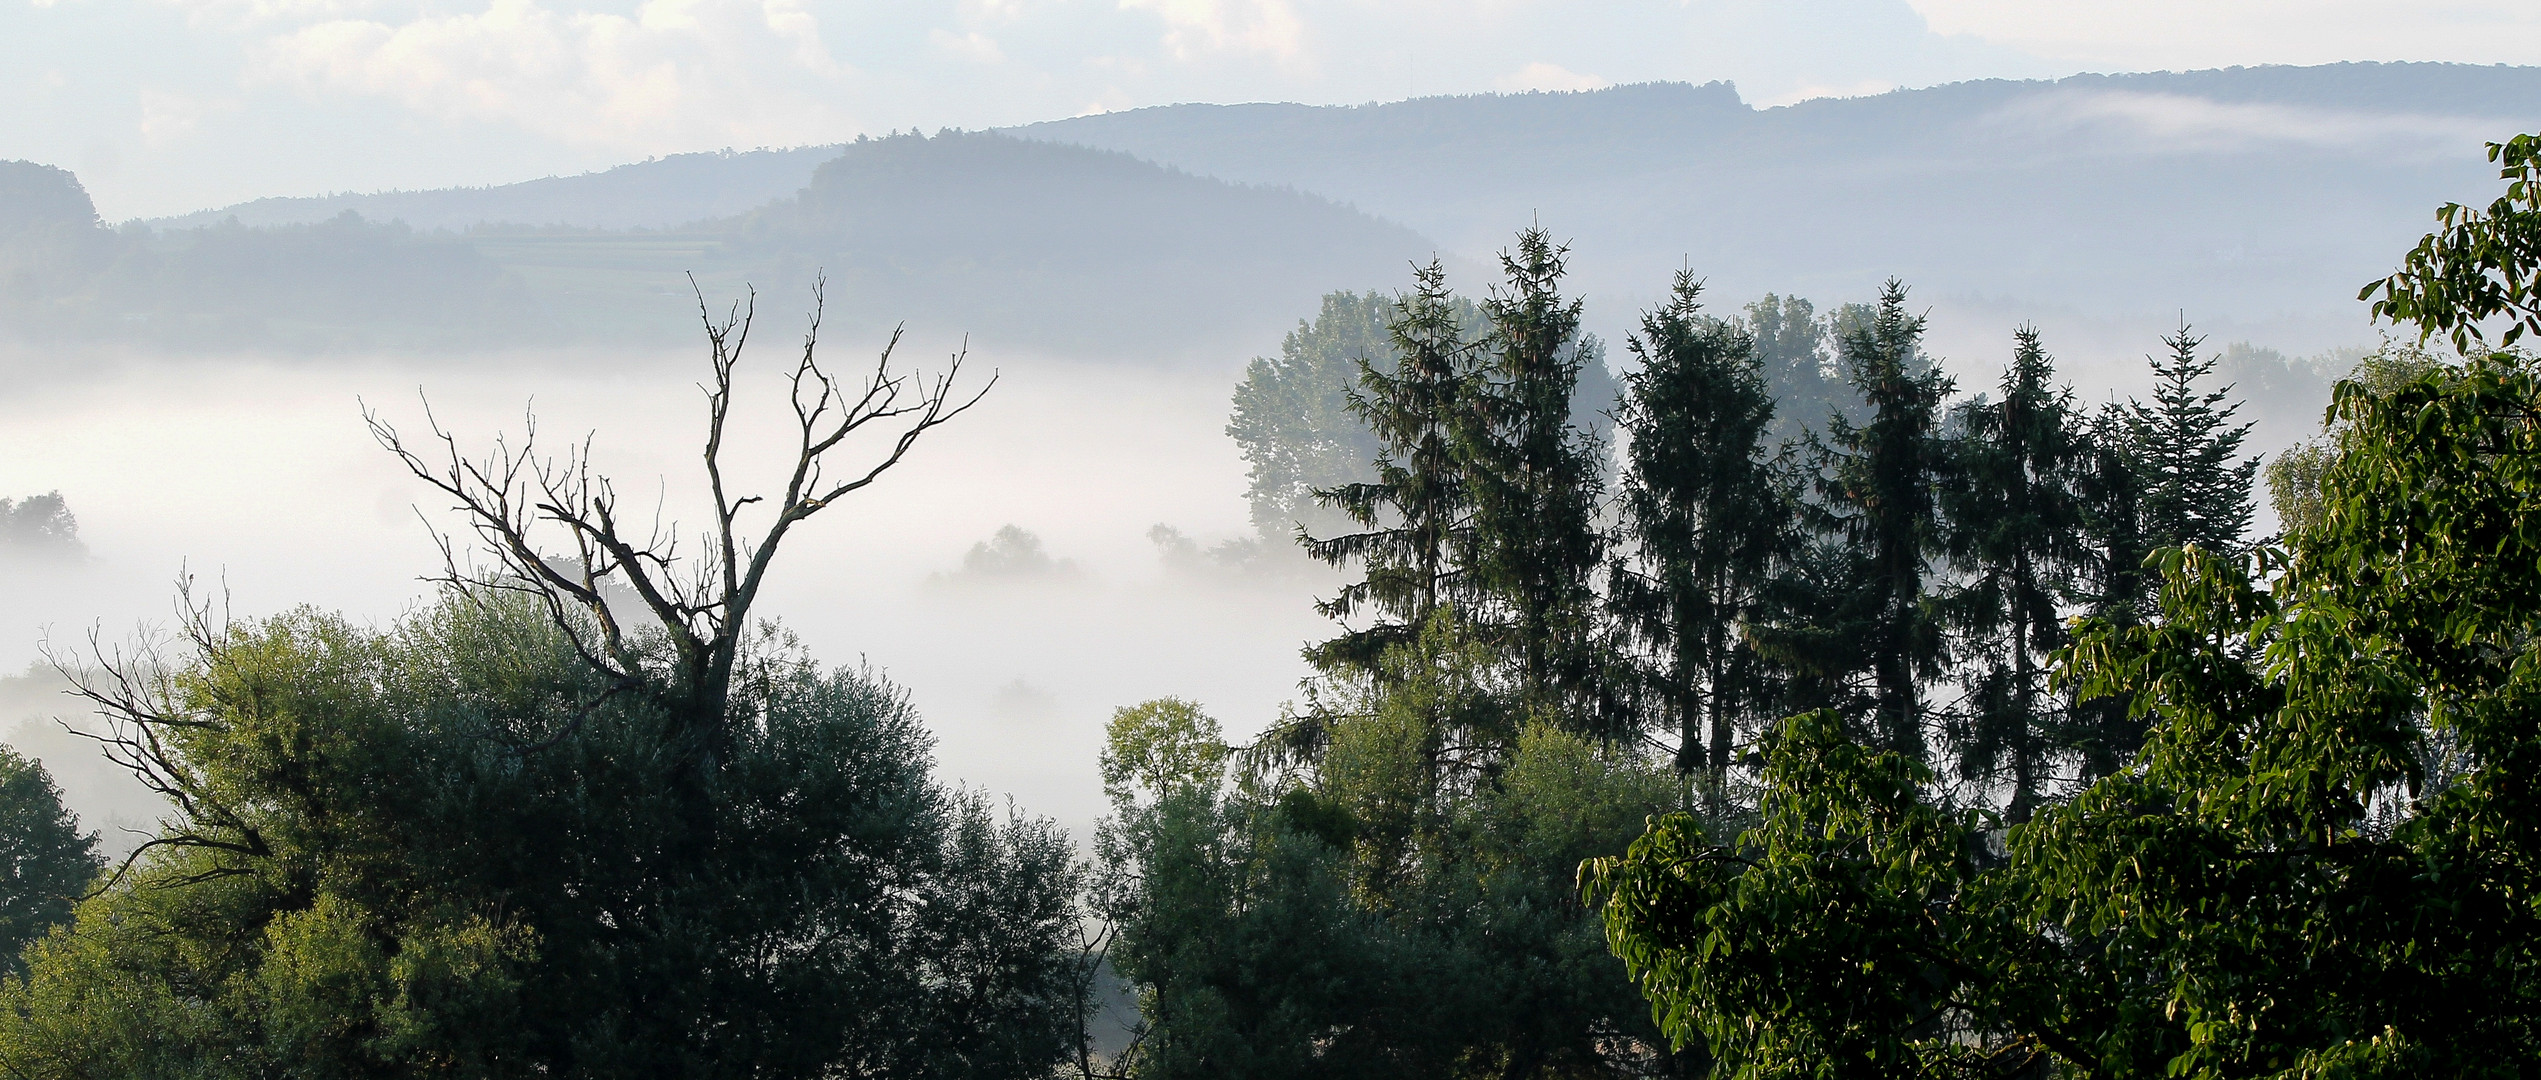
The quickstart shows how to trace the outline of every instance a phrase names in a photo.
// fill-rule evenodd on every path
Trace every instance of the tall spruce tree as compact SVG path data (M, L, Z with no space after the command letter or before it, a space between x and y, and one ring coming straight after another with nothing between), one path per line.
M2053 740L2065 725L2059 700L2047 692L2044 661L2066 640L2058 615L2085 560L2080 473L2088 464L2070 390L2053 386L2054 368L2033 326L2016 330L2014 358L1999 383L2000 399L1972 401L1959 409L1960 464L1947 504L1951 553L1964 578L1951 597L1950 615L1967 642L1969 666L1962 679L1967 695L1954 748L1963 777L1982 780L2009 771L2008 817L2025 822L2040 799Z
M1830 614L1837 627L1827 643L1846 642L1855 650L1853 672L1868 677L1868 735L1876 744L1921 761L1926 745L1920 681L1937 670L1944 657L1943 628L1931 604L1925 580L1932 558L1944 554L1938 491L1952 463L1940 428L1941 408L1953 385L1917 353L1925 320L1907 312L1904 284L1891 279L1867 317L1849 321L1838 339L1848 378L1870 410L1860 426L1835 416L1822 448L1815 516L1822 531L1840 542L1847 554L1846 577Z
M1677 731L1677 770L1726 770L1738 730L1766 704L1756 683L1757 660L1740 639L1736 625L1750 619L1787 530L1791 514L1765 444L1776 411L1756 355L1756 340L1739 326L1699 314L1701 282L1680 270L1667 305L1645 314L1628 347L1641 365L1628 375L1618 418L1627 435L1619 523L1632 551L1615 565L1609 599L1627 633L1649 652L1638 682L1644 723Z
M1607 696L1606 653L1598 644L1596 578L1607 545L1596 520L1604 485L1604 448L1593 434L1572 422L1572 402L1584 364L1599 363L1595 339L1580 332L1581 303L1560 293L1566 252L1539 226L1526 229L1500 258L1506 279L1483 304L1491 333L1457 411L1472 497L1473 527L1468 536L1478 628L1514 669L1526 709L1569 727L1615 735L1625 720Z
M1376 671L1386 647L1411 642L1441 603L1451 599L1461 586L1472 511L1457 416L1472 377L1473 347L1466 339L1456 300L1447 289L1442 266L1436 260L1417 270L1414 291L1398 299L1389 328L1394 362L1382 365L1363 355L1359 362L1359 390L1349 396L1349 406L1377 439L1376 480L1315 491L1315 497L1345 513L1362 531L1323 538L1300 537L1310 556L1338 566L1361 562L1364 575L1316 607L1325 616L1343 621L1367 612L1375 621L1308 648L1307 657L1326 670Z
M2196 355L2203 338L2193 337L2184 323L2177 333L2162 339L2169 355L2148 357L2155 379L2154 403L2130 402L2124 419L2137 467L2141 472L2141 506L2147 542L2153 548L2198 545L2221 555L2241 551L2254 508L2253 486L2259 459L2234 460L2252 425L2229 426L2241 403L2231 400L2232 386L2200 394L2196 384L2215 369L2216 358Z
M2082 462L2075 479L2082 517L2080 532L2084 550L2075 597L2085 617L2122 628L2140 624L2154 575L2144 565L2153 547L2146 533L2142 508L2145 471L2129 433L2127 407L2108 402L2090 418L2083 430ZM2056 741L2076 756L2080 781L2086 784L2121 770L2143 740L2147 725L2122 695L2107 695L2070 702L2065 727Z

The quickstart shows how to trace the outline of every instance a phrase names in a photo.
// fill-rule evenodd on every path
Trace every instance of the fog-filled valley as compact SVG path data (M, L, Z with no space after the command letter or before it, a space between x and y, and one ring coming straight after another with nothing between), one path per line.
M445 1064L434 977L547 1025L482 1059L523 1075L606 1075L633 1021L579 1000L518 1003L547 958L633 1001L689 1001L721 1018L679 1051L705 1062L757 1060L788 1015L846 1025L883 1009L823 997L864 959L838 941L909 942L910 986L998 974L892 1046L968 1044L1000 992L1032 1003L1031 1068L833 1060L767 1075L1706 1076L1715 1061L1917 1055L1914 1075L2084 1076L2076 1062L2206 1061L2207 1014L2091 1048L1923 953L2070 961L2119 937L2142 865L1987 892L1982 875L2028 872L2059 814L2134 814L2126 828L2289 791L2336 811L2213 811L2196 843L2271 857L2321 844L2417 844L2408 816L2487 796L2468 706L2350 777L2293 755L2397 746L2450 707L2409 695L2337 697L2312 656L2378 657L2441 635L2414 624L2353 648L2305 591L2379 566L2394 485L2445 496L2506 467L2527 293L2358 293L2397 271L2447 202L2487 206L2500 164L2481 150L2541 123L2541 68L2391 62L1974 81L1757 108L1724 81L1356 104L1172 104L990 128L661 156L603 171L469 189L283 193L191 214L125 220L56 163L0 160L0 740L42 762L99 850L178 884L260 874L221 863L307 845L274 894L309 908L242 933L282 956L337 915L311 897L358 878L396 912L362 991L361 1054ZM490 806L522 794L485 863L547 855L542 828L591 840L591 880L495 884L603 929L550 942L503 922L508 900L414 900L474 848L435 849L442 871L382 872L320 809L357 784L307 778L293 753L373 766L237 722L261 795L168 779L208 738L116 698L118 673L192 672L154 693L244 717L313 715L382 686L419 695L383 741ZM848 763L824 774L841 803L903 789L906 881L856 861L887 829L841 814L842 836L751 861L734 834L779 837L828 790L772 765L792 739ZM785 910L797 937L750 944L746 962L659 959L629 930L701 894ZM342 656L373 657L378 685L274 691L303 638L188 659L190 617L302 636L334 679ZM2368 457L2406 425L2497 423L2421 474ZM1769 532L1703 572L1659 566L1671 539ZM1877 1039L1752 1020L1847 1015L1854 996L1913 1022L1864 1021ZM934 770L866 776L852 746L925 745ZM769 620L793 640L681 638L730 612ZM501 492L503 515L607 521L533 535L462 502ZM1699 900L1715 919L1691 947L1652 922ZM1786 943L1839 939L1827 970L1774 967ZM2461 940L2521 934L2530 914L2482 907ZM735 602L746 564L783 536L762 592ZM815 955L806 984L755 994L762 973ZM2226 722L2250 700L2315 727ZM502 453L546 454L562 471L506 475ZM156 960L53 954L128 974ZM454 815L464 798L364 811ZM551 682L521 672L550 659L584 662Z
M1233 724L1267 723L1307 670L1296 649L1321 627L1308 602L1332 577L1300 559L1251 572L1201 559L1175 561L1147 534L1164 524L1203 546L1246 535L1243 462L1223 433L1230 376L973 353L965 372L998 383L975 411L941 432L883 483L797 539L772 586L769 611L835 664L867 663L916 694L950 774L1086 829L1102 807L1093 767L1102 722L1114 706L1167 694L1208 702ZM28 370L6 406L7 478L65 492L88 552L77 562L22 557L3 563L14 635L5 662L13 672L38 662L41 643L75 659L97 629L109 646L173 621L177 575L188 572L248 617L304 603L384 620L425 600L441 561L428 530L456 522L370 439L360 417L365 402L406 427L423 423L422 389L443 426L477 440L521 430L524 406L534 404L543 437L595 432L594 458L647 499L665 481L670 520L699 521L693 460L703 435L698 348L556 358L509 356L366 357L340 360L150 359L96 352L79 378ZM801 318L768 297L752 353L760 425L783 410L774 376ZM1030 531L1062 567L966 565L965 555L1009 524ZM79 720L76 700L38 697L23 680L7 700L12 725L50 715ZM940 368L958 340L912 338L900 347L907 360ZM880 347L870 328L826 342L845 364ZM22 730L10 738L53 755L92 754L87 746ZM735 482L768 486L783 463L761 455ZM105 809L72 792L83 814Z
M2086 402L2145 394L2143 358L2183 313L2221 351L2263 454L2310 434L2333 379L2377 340L2350 296L2397 252L2433 201L2476 190L2475 142L2530 70L2356 65L1961 86L1752 112L1724 85L1430 100L1356 108L1181 106L1037 125L1020 134L1124 150L1136 158L982 134L901 135L831 148L682 157L494 189L272 200L107 230L61 174L11 165L0 254L11 268L5 484L66 495L91 551L86 563L12 565L10 665L32 664L40 637L64 647L166 618L178 571L220 580L243 612L307 603L385 618L420 599L439 560L412 508L439 510L364 434L357 401L408 414L421 387L455 433L514 430L531 402L548 432L591 431L617 476L681 482L699 437L697 291L717 307L757 290L757 363L774 366L826 276L833 352L858 356L906 322L902 356L931 364L968 345L971 371L1000 373L995 392L789 560L774 608L825 657L863 657L917 694L952 773L1084 827L1100 810L1091 757L1110 708L1167 693L1202 700L1240 729L1267 723L1307 671L1296 649L1326 625L1309 607L1341 579L1301 559L1253 571L1168 566L1147 532L1163 523L1203 546L1247 535L1244 461L1224 430L1234 382L1330 289L1403 289L1412 261L1441 253L1456 287L1481 292L1490 255L1531 218L1569 239L1589 322L1614 343L1678 264L1705 275L1722 309L1771 290L1841 305L1895 273L1931 311L1930 353L1972 393L1998 377L2016 324L2034 323ZM961 581L962 554L1012 523L1079 568L1044 580Z

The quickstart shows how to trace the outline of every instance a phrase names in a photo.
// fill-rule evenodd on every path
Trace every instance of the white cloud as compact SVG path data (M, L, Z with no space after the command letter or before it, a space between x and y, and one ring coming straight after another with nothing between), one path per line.
M852 131L836 103L847 73L823 47L815 18L796 0L647 0L633 16L551 10L534 0L493 0L480 13L421 17L399 25L363 20L328 20L267 41L260 57L265 74L317 91L377 95L449 121L501 121L570 143L640 150L795 142Z
M184 12L189 22L198 25L251 25L334 17L352 14L370 6L372 0L165 0Z
M233 99L205 99L144 87L136 91L140 113L139 131L144 144L152 148L159 148L194 132L205 119L237 112L241 104Z
M2498 123L2477 118L2344 110L2273 104L2221 102L2195 96L2119 91L2081 91L2045 95L1999 111L1990 119L1995 123L2041 130L2111 129L2167 149L2188 151L2233 150L2271 143L2353 150L2379 148L2391 151L2459 154L2464 146L2478 146L2482 135L2502 129Z
M1179 60L1195 60L1210 54L1231 52L1259 54L1292 66L1302 60L1304 23L1289 0L1118 0L1121 10L1147 10L1167 26L1162 44Z
M1006 58L1003 50L994 40L979 32L973 31L958 36L940 28L929 31L929 40L938 50L954 57L977 63L1000 63Z
M2098 65L2181 68L2276 63L2304 64L2366 59L2541 63L2541 7L2528 0L2436 0L2401 4L2370 0L1907 0L1935 32L1971 37L2056 59Z
M1607 80L1594 75L1577 73L1555 64L1539 61L1528 63L1517 71L1495 81L1496 88L1507 91L1577 91L1598 89L1611 85Z

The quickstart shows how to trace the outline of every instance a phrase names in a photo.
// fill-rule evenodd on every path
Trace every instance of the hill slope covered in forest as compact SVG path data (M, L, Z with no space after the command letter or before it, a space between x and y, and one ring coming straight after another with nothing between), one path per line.
M2339 64L1967 83L1753 109L1728 85L1651 84L1580 93L1438 98L1350 107L1178 105L1055 121L1018 129L1025 136L1104 147L1236 182L1297 185L1406 224L1460 251L1490 251L1531 218L1574 240L1581 289L1611 299L1654 293L1681 264L1709 276L1723 300L1770 290L1856 300L1893 274L1928 296L1981 296L2102 316L2129 313L2337 322L2346 338L2362 330L2354 293L2431 225L2431 206L2488 197L2494 181L2480 144L2541 127L2541 68L2436 64Z

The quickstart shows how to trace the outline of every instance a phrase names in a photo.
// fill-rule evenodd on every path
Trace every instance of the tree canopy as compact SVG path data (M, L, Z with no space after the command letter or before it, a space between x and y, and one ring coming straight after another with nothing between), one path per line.
M2541 626L2541 541L2528 526L2541 507L2541 362L2509 350L2341 382L2330 414L2332 437L2299 480L2310 501L2281 540L2245 552L2187 535L2152 557L2160 586L2142 617L2086 619L2058 658L2060 683L2084 697L2114 700L2146 724L2134 761L2016 824L1949 798L1914 754L1857 744L1825 713L1792 717L1767 742L1762 816L1734 839L1685 814L1661 818L1624 854L1588 863L1582 882L1671 1039L1708 1048L1724 1072L1742 1076L2510 1076L2528 1071L2536 1038L2534 883L2533 638ZM2431 244L2522 244L2515 219L2475 219L2485 235L2430 238ZM2463 325L2423 307L2397 310L2431 332ZM2182 370L2191 345L2172 341Z

